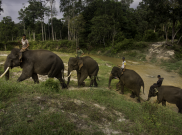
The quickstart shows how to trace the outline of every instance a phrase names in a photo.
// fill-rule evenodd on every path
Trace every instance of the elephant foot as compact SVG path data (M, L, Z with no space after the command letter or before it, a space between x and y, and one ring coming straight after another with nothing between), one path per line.
M131 94L133 95L130 95L131 98L135 98L135 95Z
M84 88L85 86L85 82L82 82L81 86L82 85Z

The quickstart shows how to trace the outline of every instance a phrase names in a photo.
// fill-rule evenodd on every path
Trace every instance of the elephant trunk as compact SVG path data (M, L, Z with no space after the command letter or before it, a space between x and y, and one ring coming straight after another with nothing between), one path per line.
M113 77L113 75L111 73L109 77L109 82L108 86L110 89L110 84Z
M4 65L4 71L5 71L0 77L0 78L4 76L5 74L5 79L8 80L9 80L9 70L10 66L7 58L6 61Z

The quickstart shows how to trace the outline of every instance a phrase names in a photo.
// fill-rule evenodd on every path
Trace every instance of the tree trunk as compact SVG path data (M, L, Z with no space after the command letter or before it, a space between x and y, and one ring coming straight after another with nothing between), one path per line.
M50 26L49 21L49 15L48 18L48 27L49 39L50 41L50 31L49 24Z
M52 32L52 38L54 42L54 34L53 29L52 16L53 18L52 12L52 8L53 0L50 1L51 5L51 20Z
M167 26L166 24L165 28L166 40L166 44L168 40L168 31Z
M69 16L68 18L68 40L70 40L70 31L69 33L70 23L69 25L70 21L69 23Z
M154 33L156 32L156 26L155 24Z
M55 34L55 40L57 40L56 37L56 31Z
M46 31L45 26L44 24L44 28L45 40L46 42Z
M35 42L35 32L33 32L33 39Z
M175 31L175 20L173 18L172 31L172 45L174 43L174 39Z
M42 41L44 41L44 31L43 29L44 25L43 27L43 22L41 21L42 33Z

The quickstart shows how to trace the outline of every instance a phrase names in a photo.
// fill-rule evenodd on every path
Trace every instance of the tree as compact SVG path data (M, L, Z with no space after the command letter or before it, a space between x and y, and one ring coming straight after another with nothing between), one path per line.
M103 41L104 45L104 47L106 47L105 40L106 37L112 29L111 27L113 24L112 19L111 17L107 15L102 15L104 16L98 16L94 17L91 21L93 25L91 28L91 32L88 37L89 37L90 41L96 43L100 41Z
M83 32L84 32L84 28L85 22L83 18L82 14L79 15L75 17L70 20L70 28L73 32L77 32L75 34L76 43L76 47L80 46L79 45L79 41L80 33Z
M18 11L19 15L18 19L21 20L22 20L22 21L24 28L24 34L25 32L25 20L26 14L24 9L20 9L20 11Z
M0 16L1 14L1 13L3 10L2 6L1 8L2 2L2 0L0 0Z

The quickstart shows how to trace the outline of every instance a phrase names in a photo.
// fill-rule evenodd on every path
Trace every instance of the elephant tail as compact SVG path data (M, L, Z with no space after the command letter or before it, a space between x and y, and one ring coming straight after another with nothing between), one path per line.
M142 85L143 89L143 93L145 96L144 89L144 83Z

